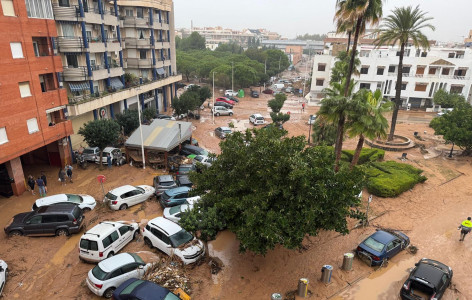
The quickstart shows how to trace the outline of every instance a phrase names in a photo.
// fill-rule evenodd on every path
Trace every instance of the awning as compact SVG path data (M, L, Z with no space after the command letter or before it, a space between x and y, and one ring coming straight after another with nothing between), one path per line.
M164 68L159 68L158 67L157 72L159 75L164 75L165 73L165 72Z
M89 89L90 86L89 85L87 82L80 82L76 83L68 83L69 85L70 90L73 92L78 92Z
M60 106L52 108L46 110L46 114L61 110L67 107L64 105L62 106Z
M120 78L116 77L114 77L110 79L110 86L115 89L118 90L123 89L124 87L123 83L121 82Z

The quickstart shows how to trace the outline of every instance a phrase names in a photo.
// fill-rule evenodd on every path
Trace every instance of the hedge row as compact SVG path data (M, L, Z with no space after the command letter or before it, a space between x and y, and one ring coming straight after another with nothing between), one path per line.
M393 161L388 161L386 162L372 162L368 168L366 168L367 186L369 193L382 197L395 197L408 190L414 187L417 183L421 183L427 180L426 176L420 175L423 171L410 165Z
M377 149L373 148L372 149L366 148L362 148L359 158L358 163L358 165L370 162L375 162L379 161L383 159L385 154L385 151L381 149ZM353 158L355 151L356 150L342 150L342 152L341 159L344 161L351 162Z

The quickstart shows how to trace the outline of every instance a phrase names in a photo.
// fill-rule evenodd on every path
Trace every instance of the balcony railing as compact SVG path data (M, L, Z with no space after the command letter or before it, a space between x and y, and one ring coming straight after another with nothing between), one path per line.
M124 41L127 48L150 48L152 47L151 43L151 39L149 38L140 39L136 38L125 38Z
M121 20L123 20L123 26L126 27L143 27L145 28L149 27L150 23L150 21L148 17L143 18L131 17L120 17Z
M63 52L81 52L84 47L83 39L80 37L68 37L60 36L57 38L58 44L58 49Z
M128 58L126 60L127 64L127 68L151 68L152 66L152 60L150 59L129 58Z

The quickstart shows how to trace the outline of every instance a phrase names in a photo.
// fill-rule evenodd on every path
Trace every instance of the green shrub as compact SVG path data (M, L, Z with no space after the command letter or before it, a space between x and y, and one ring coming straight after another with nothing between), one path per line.
M381 149L369 148L363 148L361 151L359 158L358 164L363 164L369 162L375 162L383 159L385 154L385 151ZM343 150L342 152L341 159L348 162L351 162L353 158L355 151L356 150Z
M399 163L392 161L388 161L386 162L374 162L366 169L367 181L367 188L369 193L382 197L395 197L408 190L414 187L418 183L422 183L428 179L424 176L420 174L424 171L407 164Z

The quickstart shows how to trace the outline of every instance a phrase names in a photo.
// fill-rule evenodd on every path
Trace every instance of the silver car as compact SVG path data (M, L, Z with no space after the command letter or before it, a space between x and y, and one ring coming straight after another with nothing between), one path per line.
M232 133L232 132L231 128L227 127L219 127L215 129L215 135L221 139L225 139L228 135Z
M214 113L217 116L223 115L227 115L231 116L233 115L233 111L230 109L225 108L227 107L220 106L216 106L212 109Z

